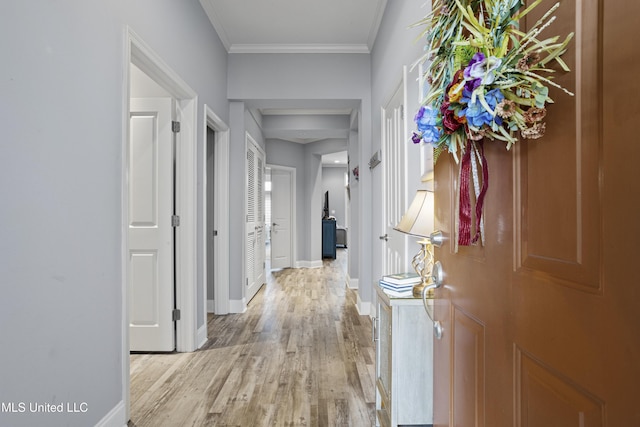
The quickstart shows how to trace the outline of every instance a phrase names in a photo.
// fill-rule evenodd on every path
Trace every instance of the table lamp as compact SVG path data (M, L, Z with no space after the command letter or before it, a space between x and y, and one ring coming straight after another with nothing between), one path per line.
M416 272L421 277L421 283L417 284L413 287L413 297L421 297L423 289L432 282L431 276L434 263L434 256L433 243L430 236L434 230L434 192L425 190L418 190L416 196L398 224L394 229L403 233L422 238L416 242L421 245L421 250L412 258L412 265ZM433 289L430 288L428 297L433 297Z

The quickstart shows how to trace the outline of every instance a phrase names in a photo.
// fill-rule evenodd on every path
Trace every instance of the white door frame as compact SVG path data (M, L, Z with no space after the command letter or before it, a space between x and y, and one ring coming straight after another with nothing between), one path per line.
M229 314L229 209L229 128L209 106L205 104L204 109L203 133L204 137L204 155L202 159L202 167L204 172L202 193L201 197L203 201L201 214L204 222L208 216L206 203L208 191L206 187L207 180L206 176L207 170L206 163L209 147L206 136L208 126L215 131L214 151L215 174L214 183L214 227L217 232L217 236L214 240L214 283L215 303L214 310L216 314ZM204 326L206 334L207 316L207 249L207 238L202 241L201 250L203 254L202 272L204 292Z
M379 276L405 270L411 266L408 248L408 237L398 232L391 227L399 222L408 206L408 178L406 173L408 162L407 158L408 154L406 144L408 132L407 117L407 67L403 66L402 78L389 98L380 109L381 119L381 145L383 161L382 165L382 197L383 207L381 219L381 232L387 237L380 243L381 271L374 271ZM395 259L389 260L389 251L396 247ZM389 193L398 203L386 203ZM392 174L399 170L403 174L399 177ZM396 162L401 162L400 168L394 168ZM390 128L388 125L389 120L394 124ZM396 147L391 146L393 142L397 143ZM397 106L393 105L398 102Z
M290 187L291 195L290 199L291 205L291 230L290 234L291 238L290 246L291 254L291 264L292 268L296 268L297 264L297 237L296 216L297 208L296 175L296 169L297 168L270 164L266 164L267 168L285 171L291 175L291 183Z
M248 131L245 131L245 146L244 150L245 154L245 172L244 195L244 206L245 218L247 218L249 210L248 203L248 184L249 172L247 169L247 155L249 147L249 144L253 145L262 156L264 160L262 173L264 178L264 170L266 167L266 155L265 151L255 139ZM248 283L247 270L247 259L246 226L246 220L243 236L243 274L242 283L246 285L243 288L243 306L245 310L247 305L250 300L257 292L250 296L247 295L247 288L246 284ZM263 269L263 275L265 282L261 283L261 287L266 281L266 272L264 267ZM260 250L265 251L265 247L263 245ZM263 195L263 210L264 208L264 193ZM264 216L261 221L264 223ZM264 187L260 190L264 192ZM261 290L259 286L258 291Z
M123 91L122 169L121 199L122 207L121 217L122 310L122 375L123 393L127 419L130 413L129 336L128 274L127 267L128 239L127 235L128 199L128 178L127 174L128 156L127 144L129 133L130 63L134 64L166 90L177 100L178 119L181 123L176 155L176 209L181 221L176 233L176 306L181 312L181 317L176 326L176 349L180 352L187 352L196 350L196 268L197 263L196 254L197 245L196 232L197 216L196 201L197 164L196 160L197 134L197 94L150 48L130 27L125 28Z

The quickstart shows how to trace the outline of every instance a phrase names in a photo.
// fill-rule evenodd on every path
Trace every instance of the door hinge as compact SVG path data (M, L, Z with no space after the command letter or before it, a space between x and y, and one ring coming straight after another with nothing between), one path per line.
M172 312L172 321L176 321L180 320L180 314L181 314L179 309L174 309Z
M180 132L181 125L179 121L173 121L171 122L172 126L172 132L176 133Z
M213 231L213 235L214 237L218 236L218 231L216 230Z
M178 227L180 224L180 216L176 215L172 215L171 220L172 227Z

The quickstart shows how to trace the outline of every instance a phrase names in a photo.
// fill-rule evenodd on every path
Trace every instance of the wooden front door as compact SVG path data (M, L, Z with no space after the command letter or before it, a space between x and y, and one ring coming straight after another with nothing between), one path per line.
M563 1L551 30L557 34L577 33L564 57L573 71L556 80L577 94L573 99L558 91L550 93L556 103L549 107L546 135L541 140L522 142L508 153L502 143L486 142L490 181L485 203L485 246L460 248L454 253L454 212L458 167L447 155L442 156L435 167L436 193L436 226L451 238L436 253L446 275L445 285L436 292L436 317L443 325L443 338L434 342L435 372L435 426L548 427L640 426L640 289L638 267L640 172L640 146L638 142L640 53L636 38L640 1L583 0ZM537 9L544 13L553 3L545 0Z

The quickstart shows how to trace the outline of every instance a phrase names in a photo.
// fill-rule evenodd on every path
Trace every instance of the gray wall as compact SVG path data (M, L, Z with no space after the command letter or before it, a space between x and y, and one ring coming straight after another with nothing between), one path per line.
M361 180L352 186L352 213L362 231L357 239L361 249L357 261L361 284L360 299L371 302L372 234L376 236L370 212L380 208L380 202L372 199L372 176L365 164L379 145L379 109L394 87L402 63L410 64L423 47L412 42L416 33L405 28L424 14L420 1L389 1L373 54L295 55L226 54L197 0L151 0L95 2L35 0L28 2L5 2L0 19L0 52L4 53L0 76L0 117L4 134L0 150L0 188L3 195L0 274L4 284L1 315L3 352L0 367L1 389L1 402L88 402L88 413L55 415L55 425L92 426L122 401L122 259L121 239L123 90L125 29L129 25L198 95L198 112L206 102L231 128L231 183L235 183L230 195L231 298L241 297L232 286L242 271L241 240L232 236L243 236L243 218L232 214L243 210L244 191L235 191L244 180L244 131L252 126L241 101L229 104L228 99L327 99L352 100L359 109L357 151L349 143L352 165L360 164ZM16 426L51 425L51 414L1 414L0 424ZM307 245L300 245L303 260L319 259L319 228ZM319 170L313 148L305 148L305 173L312 181ZM203 157L202 115L198 113L198 158ZM318 189L316 180L299 187L313 196ZM299 227L309 226L310 214L299 215ZM203 162L198 163L198 186L202 188ZM204 228L200 218L197 227L202 237ZM203 265L202 253L198 253L198 265Z
M306 247L307 247L308 260L318 262L322 260L322 225L321 225L323 201L322 174L322 164L321 159L323 155L343 151L347 149L347 140L341 139L330 139L307 144L305 146L305 154L306 168L305 173L307 177L306 185L308 201L306 214L308 227Z
M229 196L229 234L230 238L229 249L229 296L231 300L241 300L244 295L243 277L244 262L243 243L245 231L245 183L246 179L245 166L246 151L245 146L246 119L244 102L231 102L229 109L230 142L229 157L230 166L229 171L229 177L231 185Z
M257 101L279 99L342 100L359 109L358 155L363 157L351 160L355 164L366 164L371 154L371 56L365 54L229 54L229 80L228 95L231 100ZM310 222L318 216L311 213L321 211L320 158L314 158L324 150L319 145L309 144L304 148L307 152L302 170L298 170L298 175L304 175L305 195L312 201L304 206L304 211L298 211L298 229L307 230L307 237L298 248L298 260L313 261L321 260L321 229L312 227ZM367 231L371 226L371 208L370 176L366 176L360 180L361 192L357 199L352 198L352 202L361 206L358 211L362 213L360 222ZM365 282L370 283L370 253L366 250L357 254L360 258L355 264L359 266L358 274L366 278ZM371 248L371 236L366 232L358 236L358 245L364 248ZM364 301L371 301L371 287L365 291ZM239 224L232 225L231 235L241 229ZM269 163L279 164L268 152ZM347 140L341 142L344 151L347 145ZM231 271L237 268L232 262Z
M324 192L322 182L322 172L321 155L334 152L343 151L347 148L347 140L332 139L304 145L286 141L271 139L266 141L267 164L291 167L296 169L296 214L297 222L296 237L297 253L294 261L307 263L321 261L321 233L322 199Z
M348 269L349 278L359 280L360 261L361 255L360 245L352 243L359 242L359 237L362 232L362 227L360 219L360 190L359 181L356 181L352 171L354 167L358 164L359 152L358 134L357 130L351 130L348 143L349 169L350 203L350 227L348 231L349 248ZM350 281L350 286L354 286L353 281Z
M346 200L345 175L348 169L345 167L323 166L322 171L322 195L325 191L329 191L329 214L336 217L337 226L346 226L346 216L345 218L346 207L345 198Z
M381 116L380 109L385 106L395 92L402 79L403 65L410 67L424 54L423 48L424 44L423 40L415 41L424 28L408 28L428 13L429 2L417 0L388 2L372 54L372 130L381 129ZM378 167L369 172L365 172L361 166L361 174L366 173L372 175L372 221L370 235L377 236L385 234L382 223L383 202L382 197L382 168ZM408 137L406 141L409 161L406 170L408 181L406 208L411 201L420 183L420 147L415 146ZM413 118L418 107L417 66L408 76L408 104L405 114L409 123L409 135L414 130ZM376 238L372 243L372 276L373 282L382 275L382 241ZM372 134L372 152L381 149L381 133L375 130ZM411 269L410 262L406 268Z
M307 238L307 234L305 226L306 222L304 217L305 207L307 200L305 184L304 165L305 154L304 145L282 140L271 139L266 141L266 148L267 164L290 167L296 169L296 204L295 208L296 216L296 243L297 253L293 257L293 263L306 259L301 255L304 250L306 254L305 243Z
M124 108L125 29L128 24L199 95L199 112L205 102L225 121L229 117L226 96L226 53L197 1L151 0L94 2L33 0L28 2L5 2L0 19L0 50L3 56L0 72L0 120L3 130L3 141L0 145L0 193L3 199L0 215L0 274L3 284L0 314L2 353L0 360L0 402L87 403L87 413L63 414L0 413L0 425L23 426L47 425L93 426L123 400L122 295L122 160ZM198 133L202 133L202 116L198 115Z
M253 54L229 54L228 96L230 100L315 99L319 100L328 99L344 99L359 100L370 95L370 56L365 54Z

